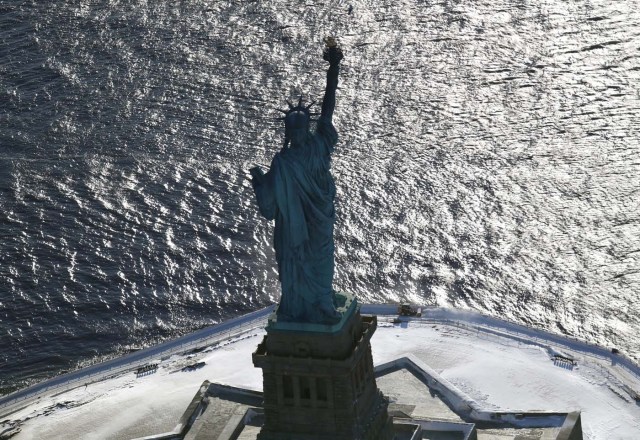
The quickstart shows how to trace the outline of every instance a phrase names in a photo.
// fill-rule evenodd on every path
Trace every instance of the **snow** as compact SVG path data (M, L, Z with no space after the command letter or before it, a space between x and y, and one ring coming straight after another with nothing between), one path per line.
M165 360L157 359L159 372L138 378L131 372L118 377L78 388L52 397L43 398L38 402L10 416L12 420L27 420L21 427L22 431L11 439L128 439L172 430L203 382L207 380L258 390L262 390L262 378L260 370L253 368L250 358L264 331L257 330L248 336L244 336L196 354L187 356L173 356ZM185 366L202 361L206 362L203 367L192 371L181 371ZM63 405L50 412L58 403Z
M531 343L526 343L526 331L517 339L504 335L426 321L414 321L395 326L380 319L379 327L372 339L373 361L377 365L411 353L483 407L507 410L582 411L582 425L586 439L640 439L640 405L632 399L629 390L640 389L640 377L611 364L609 359L572 349L571 343L559 348L555 343L547 346L531 332ZM264 334L262 329L198 353L159 360L158 373L136 379L133 372L53 396L43 396L36 402L8 417L14 421L21 421L21 431L14 439L56 439L105 438L122 439L171 431L204 380L258 390L262 389L261 371L252 365L251 355ZM558 353L576 360L577 366L554 363L553 355ZM205 361L204 367L191 371L181 371L184 366Z
M508 410L537 410L567 412L574 410L582 410L582 425L585 438L606 440L619 439L637 440L640 436L640 407L622 387L622 383L607 364L598 358L570 352L566 349L561 352L577 360L578 365L570 369L556 365L551 358L559 349L544 348L538 345L519 343L508 338L474 332L452 326L431 324L402 327L380 327L372 339L374 363L379 364L412 353L477 402L488 408ZM635 377L636 389L640 379Z

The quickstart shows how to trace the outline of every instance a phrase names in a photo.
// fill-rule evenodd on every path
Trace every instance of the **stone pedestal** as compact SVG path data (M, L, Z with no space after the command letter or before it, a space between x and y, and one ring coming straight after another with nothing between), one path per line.
M267 326L267 334L253 355L253 364L263 370L265 422L259 435L259 440L387 440L393 439L391 419L387 412L388 402L377 387L374 375L370 340L377 326L376 317L361 316L355 299L347 295L338 294L341 303L339 309L343 316L341 322L333 326L284 322L278 322L274 312Z

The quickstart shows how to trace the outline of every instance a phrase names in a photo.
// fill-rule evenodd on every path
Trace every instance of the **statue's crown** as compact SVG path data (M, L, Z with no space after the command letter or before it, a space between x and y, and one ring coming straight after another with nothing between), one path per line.
M295 129L307 127L312 116L319 114L317 113L312 113L309 109L316 103L313 100L309 105L305 106L303 104L303 98L301 95L299 98L298 104L294 106L291 102L287 100L288 107L290 108L286 110L280 109L277 110L285 114L285 116L277 118L280 120L284 120L286 129Z

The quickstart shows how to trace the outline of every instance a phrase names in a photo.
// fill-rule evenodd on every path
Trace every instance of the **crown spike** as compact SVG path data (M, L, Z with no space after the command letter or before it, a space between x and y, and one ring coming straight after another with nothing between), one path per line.
M279 109L274 109L277 111L284 113L285 115L289 113L288 112L287 110Z
M307 106L306 107L307 111L308 110L317 102L315 100L313 101Z
M299 96L298 107L301 107L302 105L303 100L303 96L302 94Z
M295 108L295 106L288 100L286 100L287 103L290 109L290 110Z

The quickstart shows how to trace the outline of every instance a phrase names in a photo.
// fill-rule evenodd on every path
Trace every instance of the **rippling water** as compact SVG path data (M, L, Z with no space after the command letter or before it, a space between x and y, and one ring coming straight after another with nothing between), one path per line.
M281 144L282 128L272 119L286 98L302 93L309 98L322 98L325 66L320 56L322 36L337 34L346 51L335 119L341 138L333 163L338 188L337 263L336 286L370 302L403 300L473 309L622 349L640 359L640 150L640 8L633 2L541 0L444 1L370 0L316 2L88 0L60 2L4 0L0 9L0 394L66 370L210 324L265 305L279 298L269 225L258 216L246 170L256 164L267 165Z

